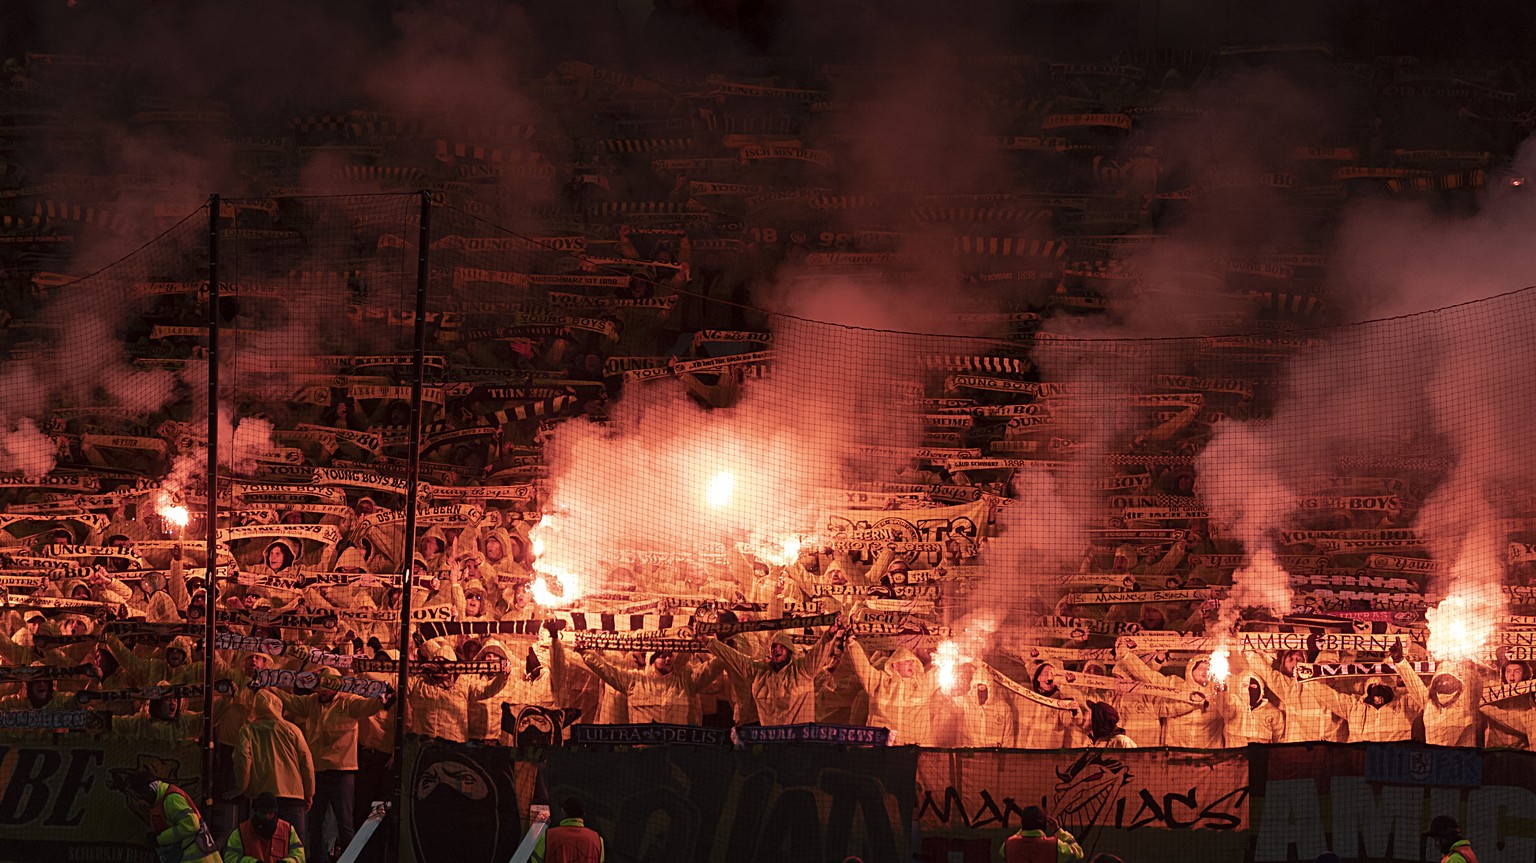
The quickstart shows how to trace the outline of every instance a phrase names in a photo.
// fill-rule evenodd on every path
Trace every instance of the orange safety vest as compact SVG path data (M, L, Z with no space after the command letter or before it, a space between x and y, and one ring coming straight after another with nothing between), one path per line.
M289 855L289 838L293 827L287 822L279 817L271 837L264 840L254 832L254 826L250 820L243 821L239 827L243 855L255 858L263 863L276 863Z
M1058 842L1055 836L1022 836L1017 834L1006 839L1003 846L1003 856L1006 863L1058 863Z

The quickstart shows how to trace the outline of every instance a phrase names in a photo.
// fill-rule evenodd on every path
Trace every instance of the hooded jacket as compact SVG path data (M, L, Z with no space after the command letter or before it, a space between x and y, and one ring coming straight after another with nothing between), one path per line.
M405 697L409 698L408 722L411 733L462 743L468 740L470 703L485 700L504 687L507 675L499 674L485 681L465 675L450 675L445 678L427 674L410 676ZM434 650L435 657L451 662L457 659L455 652L445 646Z
M874 667L861 643L855 638L849 645L847 654L856 674L869 695L868 725L890 729L893 745L915 744L922 746L933 746L936 728L931 720L932 703L939 688L936 677L931 670L925 669L916 655L905 647L898 647L879 670ZM897 670L900 665L909 662L913 665L912 677L902 677Z
M607 685L626 695L630 722L684 724L689 722L699 692L724 670L725 663L718 657L701 664L683 661L681 655L674 657L673 670L667 674L658 673L649 654L643 669L628 669L613 665L600 652L587 651L580 654L589 669Z
M1284 714L1284 742L1308 742L1322 740L1334 740L1336 725L1325 692L1338 694L1322 682L1302 684L1295 678L1280 671L1265 657L1246 651L1231 654L1233 675L1245 671L1258 679L1279 701L1278 707Z
M1523 743L1516 738L1516 748L1529 749L1531 739L1536 736L1536 712L1528 707L1518 709L1496 704L1481 705L1480 711L1485 716L1516 733L1526 737Z
M1078 736L1072 711L1054 708L1020 696L1013 699L1018 718L1017 746L1024 749L1061 749L1069 746L1069 738ZM1056 669L1050 662L1039 662L1031 668L1030 682L1026 684L1008 680L1017 688L1038 694L1039 688L1034 685L1046 668ZM1057 700L1069 700L1075 697L1077 691L1058 686L1056 693L1048 697ZM993 668L993 673L1001 677L997 671Z
M163 680L173 685L189 685L202 683L204 677L202 660L195 661L194 641L189 636L176 636L164 650L156 649L146 658L127 646L113 634L107 632L103 637L103 644L117 661L121 670L135 686L146 687ZM185 661L173 668L166 659L166 652L173 648L179 649L184 653Z
M315 770L353 771L358 769L358 751L359 721L383 712L384 703L381 699L360 697L346 693L337 693L329 703L322 703L319 694L301 695L274 690L286 710L301 728L311 753Z
M1336 690L1324 683L1315 683L1318 699L1333 713L1348 724L1349 742L1392 742L1412 739L1413 718L1405 704L1405 699L1396 697L1381 707L1369 706L1361 697Z
M269 690L259 690L255 696L252 709L252 720L240 729L235 740L233 791L252 799L265 790L280 798L309 800L313 798L315 786L315 764L308 744L299 728L282 717L282 702L277 694Z
M1232 677L1233 680L1243 679L1243 685L1229 687L1226 697L1218 700L1225 720L1225 739L1227 747L1242 747L1254 743L1276 743L1286 738L1287 714L1280 711L1270 698L1272 693L1258 676L1251 674L1243 678ZM1250 695L1256 685L1258 694L1257 700Z
M826 663L832 654L834 643L830 627L811 650L791 657L787 664L776 670L768 662L748 656L736 648L718 639L709 640L708 649L723 661L726 672L737 676L751 690L759 721L762 725L779 725L815 722L815 684L817 673Z
M1478 716L1476 704L1477 693L1468 691L1461 673L1447 671L1436 674L1427 687L1417 673L1398 664L1398 671L1406 686L1406 697L1413 709L1422 714L1426 744L1449 746L1476 746ZM1432 695L1438 691L1451 693L1449 698L1440 703Z
M179 623L182 619L176 602L168 591L168 584L162 584L159 589L154 589L143 597L141 605L146 623ZM151 574L146 576L142 583L147 589L151 584L150 578L157 576Z
M1190 661L1182 677L1155 671L1132 651L1122 649L1116 655L1116 673L1125 672L1133 679L1158 685L1172 686L1186 691L1200 692L1206 696L1205 706L1166 717L1163 728L1163 745L1171 747L1209 749L1222 747L1225 742L1225 719L1222 711L1216 708L1215 702L1221 697L1213 683L1202 685L1193 680L1193 674L1199 664L1208 664L1208 660L1202 658Z
M935 723L934 745L950 748L1015 748L1017 733L1017 715L1002 687L996 684L984 666L978 664L973 671L969 685L963 690L950 695L940 690L931 703L945 707L934 711Z
M1118 710L1110 703L1098 701L1088 701L1088 709L1084 715L1084 726L1090 740L1092 748L1137 748L1138 744L1128 735L1120 724L1120 716Z
M529 671L526 650L520 655L509 654L507 647L497 639L487 639L478 658L487 660L499 657L507 662L509 670L504 685L489 697L472 706L484 715L471 724L478 726L485 738L500 738L503 743L511 743L510 736L504 736L500 731L501 704L534 705L555 709L561 706L568 671L563 643L557 638L548 642L547 663L537 647L533 648L539 664Z

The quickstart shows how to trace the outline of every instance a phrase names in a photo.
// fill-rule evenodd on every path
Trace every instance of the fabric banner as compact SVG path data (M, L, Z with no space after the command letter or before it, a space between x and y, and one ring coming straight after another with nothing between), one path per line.
M1309 652L1316 651L1366 651L1386 653L1395 645L1406 646L1411 643L1423 644L1428 635L1422 634L1366 635L1335 633L1310 634L1306 633L1263 633L1248 632L1239 634L1242 649L1269 652L1296 650Z
M315 672L286 669L263 668L256 669L250 683L253 689L275 686L287 689L314 690L323 689L365 697L383 698L388 694L389 686L383 681L357 677L323 675Z
M695 630L702 635L714 634L722 636L730 636L745 632L754 632L813 627L830 626L837 623L839 614L833 613L811 616L778 618L732 623L707 622L701 621L695 625Z
M1375 663L1346 662L1342 663L1298 663L1294 674L1298 681L1305 682L1329 679L1398 675L1398 671L1394 663L1384 662ZM1414 673L1424 676L1433 676L1439 664L1435 662L1415 661L1406 663Z
M1456 819L1482 861L1526 861L1536 855L1536 832L1529 827L1536 814L1536 795L1531 778L1536 772L1536 754L1507 750L1482 751L1404 744L1389 745L1308 745L1248 747L1253 786L1253 843L1246 858L1249 863L1282 863L1289 860L1310 860L1330 849L1343 858L1406 863L1439 857L1432 843L1420 838L1434 816L1444 814Z
M300 643L288 642L276 639L242 635L224 630L215 633L214 645L216 649L241 651L293 658L308 663L341 669L352 668L354 656L327 652Z
M733 730L732 736L739 745L794 743L826 743L848 745L885 746L889 744L890 729L859 726L850 726L815 723L801 724L772 726L750 725L739 726Z
M571 726L570 743L574 745L620 745L625 746L671 744L717 746L728 745L731 741L729 729L659 723L643 724L621 724L603 725L579 724Z
M762 748L734 749L700 746L662 746L616 752L563 748L548 750L547 783L550 800L579 796L587 803L587 822L602 834L610 849L622 849L626 859L702 863L721 861L822 861L854 855L868 861L910 860L910 824L917 753L914 748L878 749L785 744Z
M1249 841L1249 759L1244 750L1201 752L1168 750L1094 749L1053 751L923 751L918 759L917 816L927 859L943 859L943 849L957 847L938 837L962 837L981 847L965 860L997 859L995 844L975 842L977 836L997 842L1018 829L1023 808L1038 805L1058 819L1088 853L1114 853L1128 860L1180 860L1198 849L1198 856L1214 860L1242 860Z
M86 664L71 666L0 666L0 683L25 683L31 681L81 679L94 679L100 677L100 672L95 665Z
M1536 691L1536 681L1528 681L1505 684L1489 685L1484 687L1481 694L1481 703L1486 705L1496 703L1531 693Z
M987 524L988 508L984 501L978 501L950 506L892 511L881 511L853 509L824 511L818 515L817 526L822 534L833 541L834 547L856 553L855 558L866 561L890 542L898 543L897 552L909 563L920 563L930 567L937 566L943 558L948 545L951 557L974 557L977 540Z
M1056 710L1069 711L1076 707L1076 702L1066 698L1051 698L1040 694L1031 689L1022 686L990 666L986 666L993 680L1015 695L1045 707Z
M466 745L408 737L404 773L406 791L401 814L405 836L399 859L404 863L498 863L511 860L529 824L528 808L539 791L541 764L522 759L517 748ZM599 798L588 797L589 816Z
M459 661L451 662L443 660L413 660L410 664L409 673L416 675L449 675L468 674L486 676L493 676L504 670L498 661ZM352 669L360 673L382 673L393 674L398 671L399 661L384 659L358 659L353 662Z
M628 632L583 631L576 633L574 638L575 648L580 650L641 651L647 652L654 651L681 653L706 651L707 640L691 636L691 630L657 630Z
M51 709L18 709L0 711L0 731L26 730L31 731L62 731L105 730L110 728L111 717L109 713L83 710Z
M1162 602L1202 602L1215 596L1220 590L1204 589L1175 589L1169 590L1075 593L1066 594L1063 599L1064 603L1071 605L1087 605Z
M417 632L426 640L448 636L537 635L548 626L559 630L617 632L633 632L645 630L667 630L690 627L694 617L687 615L655 614L627 614L568 612L555 612L548 619L488 621L431 621L418 625Z
M151 747L131 737L87 732L40 735L7 734L7 745L0 748L0 788L6 839L0 846L0 861L150 861L154 857L144 840L149 828L149 809L131 789L130 780L141 769L182 788L195 800L200 800L200 756L195 744L170 745L157 740Z

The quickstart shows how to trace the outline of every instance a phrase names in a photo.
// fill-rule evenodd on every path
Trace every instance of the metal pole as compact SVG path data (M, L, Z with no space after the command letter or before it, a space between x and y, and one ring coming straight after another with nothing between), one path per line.
M209 200L208 330L207 335L208 422L205 508L204 512L206 545L205 588L203 731L204 818L212 811L216 798L214 789L215 753L214 727L215 617L217 586L217 535L219 367L219 240L220 196L214 193Z
M420 208L411 395L407 465L407 484L405 522L405 544L400 616L394 759L395 771L395 797L392 809L396 828L393 833L397 852L404 844L403 783L407 774L405 763L405 740L408 704L407 693L409 657L411 649L411 609L420 454L422 431L421 405L425 371L426 303L429 272L428 258L432 193L424 190L420 194Z

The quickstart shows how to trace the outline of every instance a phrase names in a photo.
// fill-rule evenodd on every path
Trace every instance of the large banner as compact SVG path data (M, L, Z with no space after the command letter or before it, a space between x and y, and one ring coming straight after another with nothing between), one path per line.
M403 843L401 860L417 863L507 863L528 828L529 803L535 800L539 763L518 759L519 749L454 744L438 740L424 741L412 736L407 745L403 818L408 837Z
M918 764L917 815L927 858L945 860L952 851L971 859L976 850L966 846L986 842L995 856L995 844L1019 828L1019 815L1026 806L1041 806L1077 837L1084 848L1119 854L1126 859L1176 859L1175 852L1197 848L1211 859L1240 860L1248 843L1249 761L1242 750L1204 752L1154 749L1092 749L1051 751L923 751Z
M90 734L61 733L48 735L8 734L0 739L0 862L33 863L37 861L106 860L128 863L155 863L155 855L146 838L149 828L148 806L131 791L130 778L143 769L184 789L195 800L200 800L200 762L198 749L191 743L173 748L157 740L151 745L132 738Z
M844 749L819 745L776 744L743 750L672 746L616 751L548 750L549 799L557 802L575 794L587 802L587 823L600 831L608 843L610 860L653 860L671 863L764 863L837 861L851 854L870 861L908 860L917 752L911 749Z
M1402 744L1389 745L1302 745L1249 748L1254 791L1252 863L1279 863L1310 860L1330 849L1346 860L1415 861L1439 859L1438 851L1420 836L1436 814L1456 818L1483 863L1527 863L1536 858L1536 754L1518 751L1458 749Z

